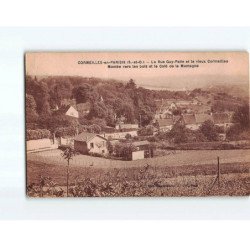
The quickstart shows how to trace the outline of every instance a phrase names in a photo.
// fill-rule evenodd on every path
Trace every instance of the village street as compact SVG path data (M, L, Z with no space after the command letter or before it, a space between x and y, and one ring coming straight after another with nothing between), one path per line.
M127 167L141 167L147 164L149 164L155 167L166 166L181 166L194 165L217 164L217 156L221 157L220 158L220 163L238 163L242 162L250 164L250 149L241 149L237 150L185 150L169 151L169 155L165 156L143 159L134 161L130 161L112 160L99 157L94 157L86 155L78 155L74 156L70 163L71 166L94 167L114 168ZM27 154L27 161L37 161L47 163L47 164L66 165L66 162L61 156L62 151L57 149L53 150Z

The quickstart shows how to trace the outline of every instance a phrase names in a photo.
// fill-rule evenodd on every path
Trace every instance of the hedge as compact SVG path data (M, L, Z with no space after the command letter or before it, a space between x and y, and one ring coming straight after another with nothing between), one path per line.
M51 135L49 130L43 129L37 129L35 130L27 129L26 138L28 140L34 140L46 138L50 138L50 134Z
M74 136L76 133L76 128L72 127L59 127L61 128L57 128L55 132L55 136L58 138L59 137L70 136Z

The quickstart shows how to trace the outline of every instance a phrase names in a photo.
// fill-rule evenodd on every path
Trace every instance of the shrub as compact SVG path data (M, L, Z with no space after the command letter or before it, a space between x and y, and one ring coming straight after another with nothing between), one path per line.
M154 127L152 125L148 125L148 126L141 128L138 130L138 134L142 136L152 136L154 131Z
M74 127L60 127L62 128L57 128L55 132L55 136L57 137L70 136L74 136L76 133L76 128Z
M43 129L38 129L34 130L28 129L26 135L26 139L29 140L34 140L46 138L50 138L51 135L49 130Z

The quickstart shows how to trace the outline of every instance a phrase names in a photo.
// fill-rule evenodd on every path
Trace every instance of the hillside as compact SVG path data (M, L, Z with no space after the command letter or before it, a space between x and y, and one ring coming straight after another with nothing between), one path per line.
M111 79L90 78L75 76L54 76L38 77L26 76L26 116L27 124L32 124L33 127L44 128L50 129L52 123L58 122L52 126L63 126L64 122L69 122L56 116L54 110L71 100L75 100L76 104L85 103L89 104L90 110L87 116L80 119L80 123L85 124L89 124L97 119L103 124L110 126L114 126L117 120L123 117L127 123L136 123L141 122L141 126L145 126L151 122L157 110L157 101L164 99L179 100L191 100L194 98L198 98L212 107L213 111L222 111L226 110L233 111L242 104L242 100L239 96L244 96L245 100L248 92L235 88L224 87L215 85L202 89L201 88L190 91L181 91L159 90L148 89L140 86L140 84L134 82L132 79L128 82Z

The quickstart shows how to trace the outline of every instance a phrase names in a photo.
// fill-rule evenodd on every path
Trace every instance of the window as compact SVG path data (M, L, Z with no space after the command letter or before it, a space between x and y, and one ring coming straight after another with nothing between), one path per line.
M94 148L94 143L90 143L90 147L93 148Z

